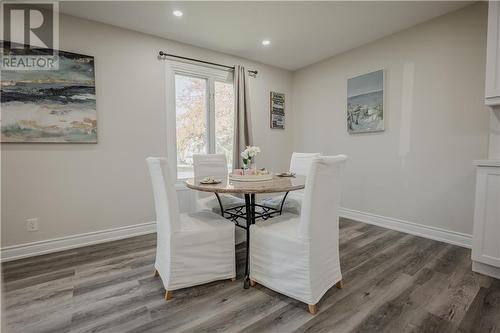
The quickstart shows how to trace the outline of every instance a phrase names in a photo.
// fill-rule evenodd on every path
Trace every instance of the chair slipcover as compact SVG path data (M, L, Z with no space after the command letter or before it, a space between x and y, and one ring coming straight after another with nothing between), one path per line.
M199 178L210 177L219 178L225 178L228 174L228 169L226 156L223 154L193 154L194 177ZM208 210L220 213L220 205L214 194L206 192L196 191L196 210ZM236 206L245 204L244 200L235 196L227 194L219 194L224 209L231 208Z
M157 223L157 249L155 267L159 273L166 291L170 291L218 280L235 278L235 256L234 225L218 215L214 213L206 211L188 214L179 214L178 203L173 178L170 173L166 159L149 157L147 161L153 186Z
M306 182L302 211L300 216L288 213L251 226L250 249L250 278L258 283L283 294L309 304L316 304L330 287L342 279L339 258L339 239L338 210L340 202L340 195L341 175L346 159L345 155L314 157Z
M313 158L320 156L320 153L304 153L294 152L292 155L290 165L290 172L294 173L301 176L307 176L312 162ZM300 190L294 191L288 193L287 197L283 206L283 211L298 214L300 214L304 191L305 190ZM278 209L280 206L284 195L276 196L264 199L262 202L264 205Z

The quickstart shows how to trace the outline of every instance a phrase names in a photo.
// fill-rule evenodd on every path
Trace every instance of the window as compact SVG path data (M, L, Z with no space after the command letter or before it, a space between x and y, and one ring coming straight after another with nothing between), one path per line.
M193 175L193 155L205 153L209 152L208 143L207 116L207 80L205 79L180 75L175 75L176 105L176 136L177 158L177 173L179 178L187 178Z
M215 69L187 64L174 65L171 72L173 87L167 87L174 90L174 96L175 104L172 111L175 115L175 129L169 128L175 132L174 148L169 151L175 154L177 165L176 171L178 180L193 177L193 155L207 153L221 153L227 156L229 170L232 164L232 157L234 110L232 73ZM173 156L169 156L169 160L174 160Z
M215 115L215 153L226 155L228 163L228 169L232 169L232 155L233 143L234 121L234 99L233 83L215 81L215 107L214 111Z

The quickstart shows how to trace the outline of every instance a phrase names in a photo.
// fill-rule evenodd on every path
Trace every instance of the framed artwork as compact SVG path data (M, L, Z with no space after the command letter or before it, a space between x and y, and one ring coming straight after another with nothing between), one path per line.
M347 86L347 128L349 133L357 133L376 132L384 130L384 70L379 70L373 72L348 79Z
M283 93L271 92L270 95L270 127L273 129L285 129L285 96Z
M1 84L1 143L97 143L97 126L94 57L70 52L59 51L59 66L58 70L2 71Z

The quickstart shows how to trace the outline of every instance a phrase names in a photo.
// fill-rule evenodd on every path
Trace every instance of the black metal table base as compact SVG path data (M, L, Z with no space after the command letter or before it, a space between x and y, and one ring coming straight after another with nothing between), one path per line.
M255 194L245 194L246 220L246 257L244 285L244 288L247 289L249 288L249 261L250 239L250 226L255 223Z
M245 229L246 233L246 254L244 288L246 289L250 288L249 269L250 239L250 226L255 223L256 220L260 218L265 220L282 214L283 208L288 192L286 192L281 202L279 209L255 203L255 194L245 194L245 205L241 205L227 209L224 209L222 202L218 194L216 192L215 194L218 200L222 216L231 221L238 227ZM240 225L240 220L245 220L245 225Z

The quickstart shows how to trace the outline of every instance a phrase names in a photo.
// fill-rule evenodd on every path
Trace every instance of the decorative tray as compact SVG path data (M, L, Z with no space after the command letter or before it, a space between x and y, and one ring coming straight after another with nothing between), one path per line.
M234 181L251 182L255 182L272 180L273 178L273 173L264 174L256 175L243 175L231 173L229 175L229 179Z

